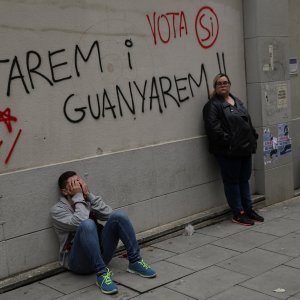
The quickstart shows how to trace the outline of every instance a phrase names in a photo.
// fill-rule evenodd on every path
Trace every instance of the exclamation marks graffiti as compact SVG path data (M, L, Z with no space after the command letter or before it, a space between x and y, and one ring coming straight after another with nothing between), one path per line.
M219 71L219 73L227 74L226 69L225 61L224 52L222 52L222 59L223 67L223 71L222 71L220 59L218 51L216 54L217 56Z
M211 27L211 34L213 38L214 36L214 26L212 17L210 17Z

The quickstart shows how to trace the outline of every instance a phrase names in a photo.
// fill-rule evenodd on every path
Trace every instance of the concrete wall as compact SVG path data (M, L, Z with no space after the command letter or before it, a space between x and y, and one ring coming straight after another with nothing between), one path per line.
M202 119L202 108L208 97L207 85L211 83L215 74L226 70L233 82L232 91L246 101L246 91L244 58L242 0L216 1L195 1L165 0L160 2L141 0L89 1L16 1L0 1L0 37L1 41L0 58L0 170L0 274L1 278L53 261L57 259L57 245L49 217L49 209L57 201L58 193L56 186L57 177L64 171L71 169L85 177L94 193L100 193L113 207L127 210L138 233L225 204L219 175L212 157L208 154Z
M276 0L258 0L248 1L243 1L244 14L245 46L247 90L250 113L253 117L253 123L257 128L260 136L259 141L258 154L255 158L256 187L258 192L264 194L268 204L282 201L293 196L294 192L293 175L293 146L291 149L291 139L294 135L291 117L291 96L288 63L289 42L288 21L288 1Z
M292 111L292 118L293 140L293 155L294 177L294 185L296 189L300 189L300 86L299 73L297 74L291 75L290 79L291 85L291 91L292 95L291 99ZM300 55L300 28L299 24L300 20L300 5L299 1L293 0L289 0L289 57L291 58L296 57L299 61Z

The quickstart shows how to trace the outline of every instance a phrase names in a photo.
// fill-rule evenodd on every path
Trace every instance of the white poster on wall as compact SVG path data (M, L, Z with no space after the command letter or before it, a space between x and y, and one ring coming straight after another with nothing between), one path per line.
M287 84L285 83L280 83L282 84L278 84L277 89L277 105L278 109L285 108L287 107Z

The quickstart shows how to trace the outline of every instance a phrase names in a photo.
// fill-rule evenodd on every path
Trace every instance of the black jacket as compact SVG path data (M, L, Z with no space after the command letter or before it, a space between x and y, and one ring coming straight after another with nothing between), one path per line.
M235 106L229 105L222 96L217 95L206 103L203 109L203 115L205 127L209 142L209 151L215 154L222 154L231 157L238 157L247 156L256 151L258 135L253 127L249 113L240 100L232 95L230 95L235 101Z

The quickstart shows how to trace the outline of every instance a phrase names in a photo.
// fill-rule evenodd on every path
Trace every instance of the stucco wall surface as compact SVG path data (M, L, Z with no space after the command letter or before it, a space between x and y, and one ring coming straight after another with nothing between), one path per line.
M300 129L300 89L299 70L297 74L290 76L292 98L291 96L292 110L292 127L294 136L293 141L293 146L295 150L293 153L294 175L294 187L299 189L300 187ZM300 21L300 5L299 1L289 0L289 47L289 58L297 58L299 61L300 53L300 29L299 25Z
M207 99L212 80L217 73L226 71L232 80L232 91L246 102L242 6L241 1L235 0L221 1L193 1L165 0L161 1L131 0L97 1L0 1L0 230L0 278L53 261L57 258L57 245L49 217L49 209L57 201L58 193L56 183L58 176L65 170L73 169L85 178L94 192L101 194L112 207L125 209L132 219L138 233L220 205L225 203L219 176L212 156L208 154L202 119L202 109Z

